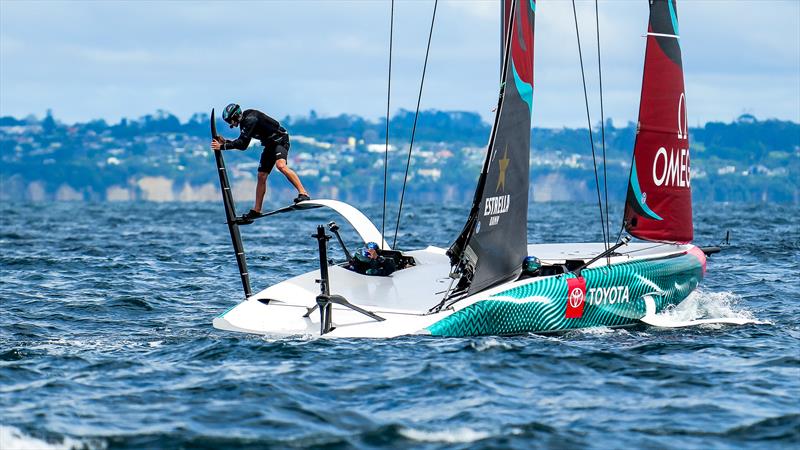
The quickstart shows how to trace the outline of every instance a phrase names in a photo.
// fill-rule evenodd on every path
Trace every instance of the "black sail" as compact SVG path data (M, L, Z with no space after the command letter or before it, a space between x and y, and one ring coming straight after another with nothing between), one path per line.
M478 183L469 217L461 233L448 251L451 263L461 278L455 294L474 293L519 276L523 260L527 254L527 220L531 116L532 112L535 2L531 0L512 1L504 54L503 80L494 123L487 148L487 153Z

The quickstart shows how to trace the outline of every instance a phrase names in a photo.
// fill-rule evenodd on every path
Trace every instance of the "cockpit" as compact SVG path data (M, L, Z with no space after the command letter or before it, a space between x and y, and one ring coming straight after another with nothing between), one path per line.
M335 222L331 221L328 225L329 230L334 234L337 239L344 254L345 260L340 266L357 273L372 276L388 276L397 271L417 265L413 257L403 255L402 252L395 250L381 249L379 245L375 242L368 242L351 254L339 233L339 227Z

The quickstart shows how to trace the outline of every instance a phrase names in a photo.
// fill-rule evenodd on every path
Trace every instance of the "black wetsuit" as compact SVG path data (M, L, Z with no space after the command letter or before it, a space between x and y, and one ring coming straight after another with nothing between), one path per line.
M258 172L270 173L278 159L287 159L290 146L289 134L276 120L257 110L249 109L243 112L240 124L240 136L234 140L226 140L222 145L223 150L231 149L246 150L253 138L260 140L264 148L261 155Z

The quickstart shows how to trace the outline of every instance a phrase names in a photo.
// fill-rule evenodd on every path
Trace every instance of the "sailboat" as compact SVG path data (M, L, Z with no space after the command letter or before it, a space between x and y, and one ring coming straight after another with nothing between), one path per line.
M595 327L621 327L656 321L657 314L685 299L698 286L706 271L706 254L716 250L692 245L693 236L688 125L675 0L649 0L650 11L638 128L624 212L624 229L645 242L631 243L628 235L612 246L605 243L529 244L527 239L530 139L534 84L534 0L504 0L504 38L500 93L484 161L468 217L461 232L449 248L429 247L410 251L392 250L374 224L355 207L335 200L310 200L285 209L285 213L312 207L327 207L344 217L364 242L381 243L380 254L397 262L397 270L387 276L368 275L351 270L346 263L330 264L327 255L331 232L341 241L336 228L317 227L320 269L291 278L256 293L251 292L246 260L222 152L215 153L228 223L246 299L213 319L213 326L221 330L270 335L319 335L332 338L387 338L405 335L466 336L543 333ZM523 270L523 261L531 255L539 259L535 270Z

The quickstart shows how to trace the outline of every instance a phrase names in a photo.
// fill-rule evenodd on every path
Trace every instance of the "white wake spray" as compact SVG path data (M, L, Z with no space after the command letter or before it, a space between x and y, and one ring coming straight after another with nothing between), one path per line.
M645 296L646 309L647 313L640 321L653 326L667 328L685 327L703 325L716 325L731 324L735 325L754 324L763 324L767 323L756 319L752 313L739 305L741 297L731 292L706 292L699 290L689 295L683 302L658 314L655 313L655 303L653 298Z

